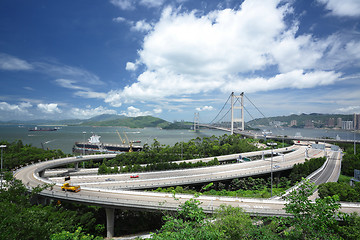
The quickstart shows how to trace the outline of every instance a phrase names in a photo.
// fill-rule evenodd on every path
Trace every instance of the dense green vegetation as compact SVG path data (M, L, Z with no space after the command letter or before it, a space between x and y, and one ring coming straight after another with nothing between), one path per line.
M80 125L87 126L120 126L132 128L157 127L164 127L169 125L170 124L166 121L162 119L150 116L128 117L123 117L123 116L116 119L97 121L86 121L80 124Z
M304 161L306 162L299 164L295 164L293 168L289 177L291 181L292 184L296 184L295 183L300 181L303 177L305 177L309 175L313 172L315 171L323 165L326 160L326 157L323 157L314 159L306 160Z
M251 139L242 139L240 135L226 135L217 137L216 136L192 139L188 142L183 142L177 143L173 146L166 145L162 145L156 139L152 145L144 145L143 151L126 153L118 155L116 158L105 161L99 167L99 174L106 173L129 172L149 171L162 170L185 168L206 166L210 166L219 164L216 158L207 163L201 162L190 164L192 163L173 163L173 161L178 161L184 159L193 159L238 153L254 151L259 149L252 144L255 140ZM140 164L148 164L144 167L141 167ZM118 170L120 166L122 170Z
M201 202L196 199L192 199L182 204L180 210L174 214L169 214L164 217L165 223L159 231L152 235L151 239L162 240L194 239L198 240L219 239L227 239L231 240L246 239L328 239L359 239L360 229L360 217L356 215L346 215L337 213L340 207L336 197L328 197L324 199L317 199L316 202L309 202L308 197L312 192L314 186L306 182L302 186L287 197L288 202L285 207L286 212L293 215L293 218L252 218L240 209L229 206L223 206L212 216L206 215L201 207ZM337 217L344 220L341 224L337 221Z
M7 147L3 149L3 168L5 171L8 170L13 169L17 167L36 162L41 161L57 158L65 157L65 154L60 150L45 150L28 145L24 145L21 140L19 140L14 142L10 143L6 141L0 141L0 145L6 145Z
M360 233L360 217L356 215L337 215L339 205L337 201L344 199L355 201L359 200L360 185L358 184L353 188L343 185L349 179L344 180L318 191L322 198L313 203L306 200L313 187L307 183L289 196L285 210L294 216L293 218L267 218L253 219L239 208L224 206L212 216L205 214L199 201L194 199L183 204L179 212L166 215L164 219L164 226L151 238L156 239L359 239ZM4 188L0 189L0 239L102 239L105 233L105 213L104 209L97 207L54 202L46 206L39 204L37 193L43 189L39 186L30 194L21 182L12 178L11 174L7 173L5 177ZM132 160L138 164L150 162L152 158L177 160L191 155L195 158L221 152L232 151L252 151L255 147L247 140L242 140L235 136L223 136L201 139L196 139L189 142L177 144L177 148L171 149L176 152L171 155L171 150L166 146L155 143L147 149L147 154L134 153L124 154L125 158L115 163L119 166L125 166L124 162L129 161L129 165L133 166ZM222 183L211 184L201 188L202 194L215 194L223 196L242 196L241 193L257 192L257 197L269 197L269 178L244 178ZM57 150L47 151L35 148L30 145L23 145L21 141L10 143L2 141L9 146L4 149L4 168L11 169L35 161L62 157L63 153ZM118 210L116 216L115 235L150 229L159 228L161 213L155 214ZM313 159L294 168L294 174L290 174L288 178L274 178L274 191L286 188L293 182L299 181L300 173L306 175L322 165L323 159ZM358 167L358 155L353 155L352 146L345 149L349 160L342 163L346 168L353 169ZM185 188L178 187L165 190L175 193L186 192ZM336 220L336 216L343 220L340 225ZM198 197L199 193L193 191L192 193ZM11 158L16 158L15 164ZM137 154L143 158L136 158ZM127 230L122 228L128 226ZM102 164L107 166L106 162Z
M168 123L170 124L168 126L164 126L163 129L190 129L192 128L194 123L193 122L189 122L181 121L180 122L176 121L172 123Z
M77 208L74 206L70 206L55 203L45 206L38 204L36 194L43 189L39 187L33 190L31 194L28 194L27 190L21 182L12 178L11 174L7 174L3 186L4 188L0 189L0 239L49 239L51 235L63 231L75 231L78 227L82 227L88 233L102 234L104 231L104 222L99 223L95 216L99 213L100 208Z
M271 198L271 180L268 175L263 177L257 177L237 178L230 181L222 182L218 182L206 188L206 191L202 190L205 188L196 189L187 187L176 186L178 187L158 188L153 191L158 192L168 192L193 194L197 194L199 190L205 195L229 196L236 197ZM282 176L279 175L274 177L273 182L273 195L277 195L281 193L306 177L320 167L326 159L322 157L320 158L313 158L300 164L296 164L289 174Z
M339 197L340 201L353 202L360 202L360 182L354 184L354 186L350 186L350 180L354 175L354 169L360 170L360 153L354 154L354 149L352 144L339 144L344 150L345 154L343 157L341 173L344 175L340 178L338 182L321 184L319 187L319 196L323 198L336 195Z

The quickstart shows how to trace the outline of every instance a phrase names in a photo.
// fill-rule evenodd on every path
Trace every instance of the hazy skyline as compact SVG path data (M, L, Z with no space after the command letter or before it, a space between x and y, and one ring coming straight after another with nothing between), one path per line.
M167 120L192 120L195 112L200 112L200 120L204 122L212 120L222 107L231 92L239 93L243 92L268 116L284 115L315 112L349 114L360 111L360 0L312 0L308 1L290 0L248 0L244 1L226 0L193 1L189 0L146 0L44 1L2 0L0 4L0 121L47 118L52 119L87 118L106 113L130 116L152 115Z

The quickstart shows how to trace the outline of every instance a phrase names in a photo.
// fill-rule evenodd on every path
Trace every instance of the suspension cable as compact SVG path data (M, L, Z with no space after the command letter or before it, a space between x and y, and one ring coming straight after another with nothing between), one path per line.
M228 102L231 96L232 95L230 95L225 103L222 108L217 115L209 124L212 124L214 121L220 114ZM224 115L225 116L227 113Z

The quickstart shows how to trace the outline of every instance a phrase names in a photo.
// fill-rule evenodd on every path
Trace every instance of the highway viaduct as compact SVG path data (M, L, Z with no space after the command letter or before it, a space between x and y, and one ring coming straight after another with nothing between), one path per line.
M109 178L109 176L84 176L72 177L72 181L81 184L82 190L78 193L62 192L60 188L62 184L62 179L52 178L44 178L45 170L72 163L76 164L83 161L89 161L93 159L101 159L112 158L117 155L113 154L90 155L79 158L74 157L59 159L33 164L20 169L14 173L15 178L20 179L30 190L35 187L44 183L55 184L51 190L45 190L40 193L41 196L67 201L96 205L105 207L107 219L107 236L112 238L114 231L114 211L116 208L139 209L154 211L163 210L176 211L181 204L193 197L192 195L177 195L175 200L171 194L134 191L134 189L142 189L151 187L180 185L192 183L204 183L247 176L262 174L289 169L296 163L305 161L306 158L317 157L328 155L330 160L338 164L332 164L332 166L339 166L340 160L340 154L334 155L334 152L329 150L309 149L304 146L299 146L293 151L289 152L285 155L273 157L271 162L269 158L248 162L222 165L213 167L161 172L141 173L139 179L130 179L130 174L118 174L111 177L116 180L108 182L105 178ZM205 212L212 212L222 204L227 204L236 207L240 207L250 214L255 215L260 215L285 216L286 214L283 209L285 201L278 199L257 199L235 198L208 196L201 196L198 198L202 203L202 207ZM342 203L342 212L360 212L360 204ZM338 174L332 168L330 176ZM270 167L273 164L280 166L275 169ZM239 154L234 154L233 159L237 158ZM262 154L261 151L256 154ZM250 155L255 153L246 153Z

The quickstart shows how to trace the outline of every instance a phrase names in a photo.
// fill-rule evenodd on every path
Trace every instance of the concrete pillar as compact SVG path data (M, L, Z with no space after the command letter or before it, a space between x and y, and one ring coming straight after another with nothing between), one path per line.
M79 163L77 163L79 162L75 163L75 170L78 171L79 167Z
M114 235L114 215L115 209L113 208L105 208L106 212L107 228L107 238L112 238Z

